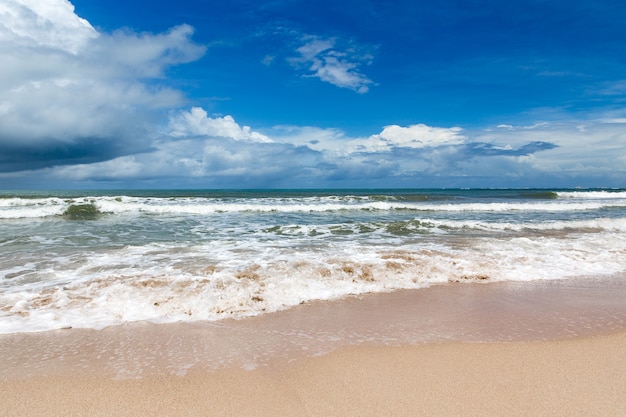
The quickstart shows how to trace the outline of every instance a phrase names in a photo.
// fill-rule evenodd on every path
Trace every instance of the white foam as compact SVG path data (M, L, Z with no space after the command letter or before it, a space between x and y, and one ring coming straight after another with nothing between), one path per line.
M71 205L92 204L102 213L119 214L192 215L203 215L221 213L266 212L295 213L357 211L386 211L403 210L427 212L435 211L448 212L563 212L593 210L612 207L626 207L625 193L598 192L601 199L597 197L589 201L572 201L579 193L562 193L566 197L563 201L520 202L460 203L439 204L428 202L404 202L391 199L387 201L375 201L365 197L323 197L289 198L223 199L194 197L179 198L131 197L126 196L108 197L84 197L63 199L57 198L27 199L20 198L0 199L0 218L9 219L46 217L62 215ZM619 193L622 197L614 197Z
M405 201L396 197L322 196L280 198L268 193L269 197L143 197L121 196L54 198L0 198L0 211L3 255L0 259L0 333L44 330L65 327L99 327L131 321L218 320L227 317L244 317L287 308L309 300L333 299L352 294L421 287L450 281L562 279L575 276L612 274L626 272L626 219L624 213L626 199L587 194L542 200L492 200ZM104 215L94 222L34 221L30 219L62 215L71 205L92 204Z
M287 236L291 237L306 236L310 239L320 239L334 234L355 235L370 235L374 238L380 239L387 235L387 242L391 242L391 237L397 234L390 230L390 226L405 234L444 234L455 231L472 230L495 232L549 231L575 233L582 233L588 231L626 232L626 218L601 218L585 220L576 220L546 221L533 223L491 222L476 220L464 220L421 218L416 218L410 221L398 222L394 225L382 222L305 225L292 224L267 228L257 232L259 235L263 234Z
M570 192L558 192L556 193L559 198L584 199L599 199L603 200L608 199L621 199L626 200L626 191L572 191Z
M530 203L478 203L456 204L432 205L421 207L420 210L471 212L513 212L517 211L536 212L568 212L573 211L596 210L606 207L626 207L626 202L566 202L552 202Z
M246 200L221 200L206 198L151 199L126 197L116 198L99 198L95 200L95 205L101 212L114 213L127 213L132 212L158 214L206 214L235 212L276 212L291 213L353 211L384 211L403 210L424 211L489 212L528 211L572 211L591 210L615 206L619 207L626 206L626 202L559 202L523 203L468 203L438 204L419 202L373 201L362 198L347 198L339 202L337 198L324 197L299 199L275 199L271 198Z
M403 288L418 288L447 281L560 279L574 276L611 274L626 271L626 235L611 233L594 233L571 239L532 236L498 239L489 238L458 242L450 246L439 243L406 243L400 246L385 244L366 244L345 240L311 246L305 244L306 238L284 245L241 242L206 243L183 249L173 244L154 244L114 249L60 260L51 259L46 280L5 289L0 295L0 333L44 330L71 326L99 328L128 321L147 320L158 322L186 320L216 320L228 317L244 317L282 309L310 300L339 298L351 294L388 291Z
M70 206L62 200L57 198L35 199L30 199L12 198L10 199L0 199L0 219L36 218L60 215Z
M548 231L571 231L573 232L592 229L616 232L626 232L626 219L622 218L594 218L596 219L582 220L546 221L542 222L530 223L496 222L488 222L477 220L452 220L420 219L419 221L422 225L440 228L467 229L473 229L489 231L521 231L525 230Z

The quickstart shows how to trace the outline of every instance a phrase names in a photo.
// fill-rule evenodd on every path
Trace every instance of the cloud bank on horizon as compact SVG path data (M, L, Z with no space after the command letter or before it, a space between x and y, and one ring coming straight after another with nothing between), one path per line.
M176 72L178 68L206 65L216 67L209 43L193 40L198 30L186 22L172 22L170 29L153 33L124 28L106 31L77 14L74 5L66 0L0 0L0 183L2 189L68 187L97 188L178 188L446 187L626 186L626 80L604 78L585 87L590 102L609 101L607 105L584 108L529 108L521 114L495 114L490 117L496 123L432 125L421 120L418 111L408 123L406 115L365 133L351 133L360 120L370 119L370 113L357 114L346 107L346 118L353 121L345 126L326 126L316 123L315 107L320 99L312 90L358 107L367 100L373 115L379 106L393 107L397 88L384 72L385 42L373 43L334 33L312 35L310 30L286 30L283 15L281 28L271 35L274 50L264 51L258 67L282 73L279 79L290 87L291 107L301 107L308 115L270 125L261 121L257 127L238 123L236 114L209 114L209 110L220 110L219 100L203 102ZM215 85L214 79L196 76L193 84ZM536 77L571 77L541 70ZM242 112L250 120L254 110L242 107ZM237 107L237 98L228 98L228 106ZM271 112L272 96L264 99ZM268 36L260 31L251 38ZM229 41L218 47L229 49Z

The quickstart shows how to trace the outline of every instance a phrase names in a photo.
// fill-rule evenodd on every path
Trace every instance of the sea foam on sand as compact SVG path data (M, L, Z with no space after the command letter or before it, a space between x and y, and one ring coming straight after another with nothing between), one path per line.
M247 319L208 323L148 324L137 323L100 330L70 330L0 336L0 416L198 415L321 416L407 415L624 416L626 411L623 388L626 384L626 283L623 279L593 279L527 283L451 284L419 290L355 297L336 302L315 302L278 313Z

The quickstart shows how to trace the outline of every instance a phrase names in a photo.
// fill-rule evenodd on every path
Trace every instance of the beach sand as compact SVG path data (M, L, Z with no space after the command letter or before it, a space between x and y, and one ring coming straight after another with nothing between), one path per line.
M130 324L96 331L76 329L0 336L0 416L421 416L626 416L626 284L622 278L611 280L594 279L528 283L458 284L436 286L428 289L354 297L334 302L309 303L286 311L253 318L212 323Z

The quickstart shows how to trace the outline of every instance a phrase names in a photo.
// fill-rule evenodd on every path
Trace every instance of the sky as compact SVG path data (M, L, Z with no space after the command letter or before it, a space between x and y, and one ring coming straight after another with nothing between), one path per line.
M375 0L231 0L227 2L210 0L0 0L0 189L269 188L626 187L626 4L621 0L438 0L403 0L383 2Z

